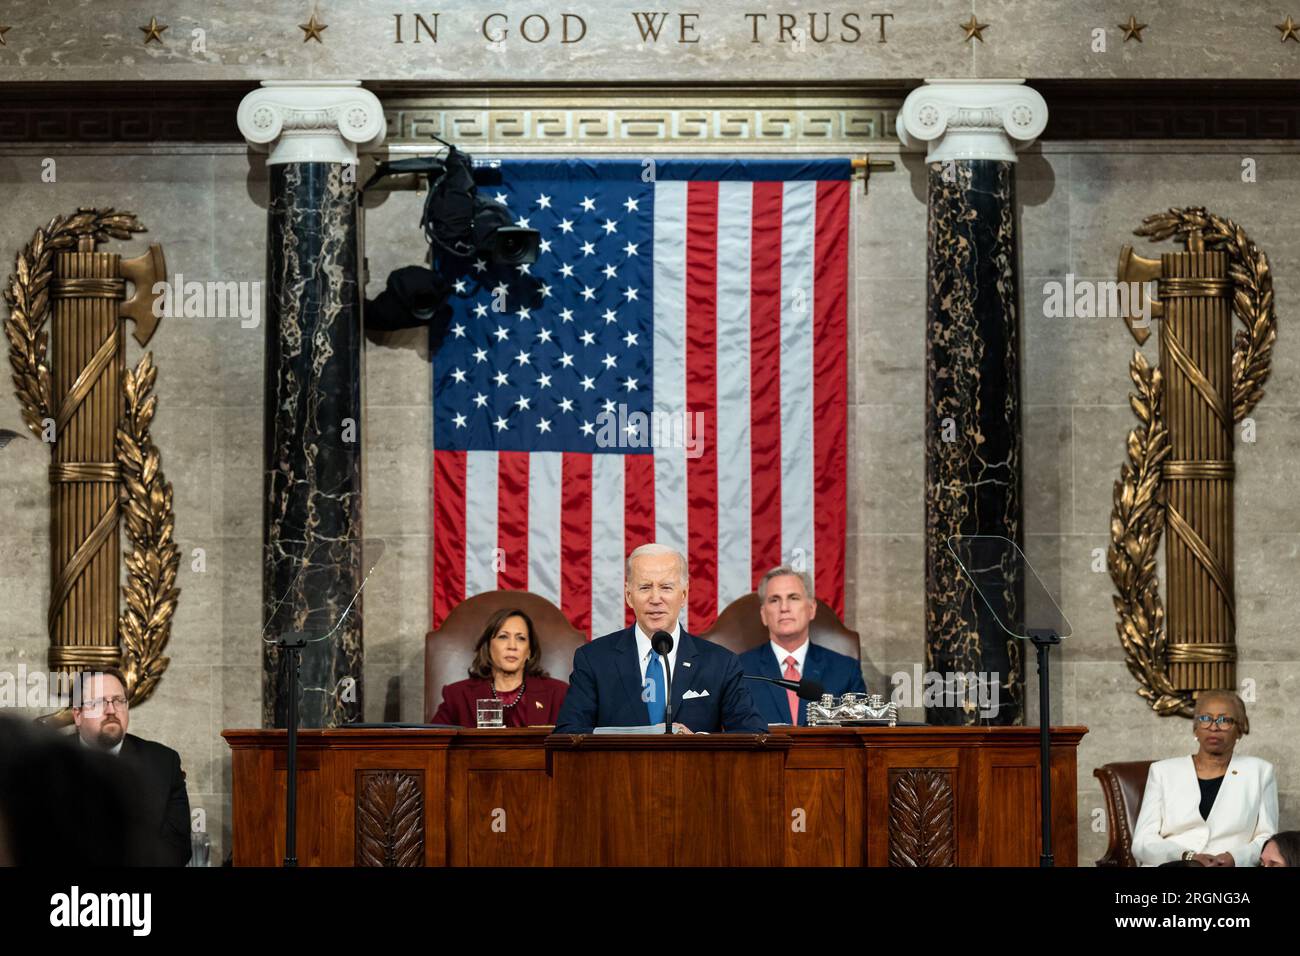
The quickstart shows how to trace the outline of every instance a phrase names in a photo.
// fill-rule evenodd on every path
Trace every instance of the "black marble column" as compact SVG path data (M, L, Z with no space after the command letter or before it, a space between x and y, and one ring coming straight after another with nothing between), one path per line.
M928 241L926 479L926 650L928 670L943 673L962 672L998 682L998 713L988 718L969 702L969 693L927 709L927 721L938 724L1019 723L1023 720L1023 659L1021 643L1001 628L961 570L947 542L952 535L1000 535L1022 544L1021 445L1017 249L1013 161L975 159L930 163L928 177ZM1021 612L1023 583L1013 567L1008 568L1009 586L1002 599L1013 615Z
M296 162L271 164L267 267L263 611L266 640L289 631L305 632L311 641L303 652L298 703L301 726L332 726L359 720L363 712L361 600L352 601L362 583L360 423L362 345L358 275L357 187L343 163ZM266 644L263 662L263 725L287 725L286 676L278 648Z

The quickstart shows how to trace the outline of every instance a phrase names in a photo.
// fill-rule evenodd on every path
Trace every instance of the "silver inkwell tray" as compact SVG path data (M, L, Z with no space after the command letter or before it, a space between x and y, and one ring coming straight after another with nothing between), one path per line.
M808 726L896 726L898 719L896 705L879 694L868 694L846 693L838 698L829 694L823 694L818 702L809 702L807 710Z

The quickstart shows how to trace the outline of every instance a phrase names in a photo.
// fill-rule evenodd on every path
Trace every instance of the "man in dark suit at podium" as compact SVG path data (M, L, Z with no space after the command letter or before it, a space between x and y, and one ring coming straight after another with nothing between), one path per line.
M688 634L680 626L679 617L687 595L687 568L684 556L665 545L649 544L637 548L629 555L625 572L625 597L637 620L633 626L596 639L576 651L569 689L557 720L556 733L588 733L598 726L645 726L664 722L666 680L661 656L652 651L651 638L660 629L673 635L673 649L667 654L672 678L672 710L675 733L718 732L766 733L767 727L743 681L739 657L724 648Z
M867 692L858 660L810 643L810 625L816 614L817 605L809 575L787 566L771 569L761 580L758 588L761 618L769 633L769 641L740 655L744 673L761 677L797 680L805 678L821 683L824 693L838 696L850 692L863 694ZM773 684L755 681L754 700L768 723L807 725L807 703L792 692Z

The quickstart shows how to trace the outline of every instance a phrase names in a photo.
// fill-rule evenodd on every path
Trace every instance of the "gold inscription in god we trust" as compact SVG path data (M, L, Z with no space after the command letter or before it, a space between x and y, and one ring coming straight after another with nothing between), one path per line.
M852 44L868 42L887 43L895 15L891 12L848 11L837 14L825 11L797 13L748 12L729 18L724 29L754 44ZM512 43L574 45L591 39L592 28L587 19L578 13L549 11L525 13L490 12L476 21L473 31L489 45ZM651 45L693 45L705 41L708 23L700 12L635 12L630 12L627 28L632 38ZM393 44L438 43L441 30L455 29L459 37L466 25L459 20L454 25L439 12L427 13L392 13Z

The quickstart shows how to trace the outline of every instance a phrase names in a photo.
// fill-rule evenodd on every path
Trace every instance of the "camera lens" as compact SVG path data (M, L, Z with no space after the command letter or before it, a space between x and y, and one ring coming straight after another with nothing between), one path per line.
M500 257L511 261L523 254L527 247L527 244L521 236L507 234L501 238L498 253Z

